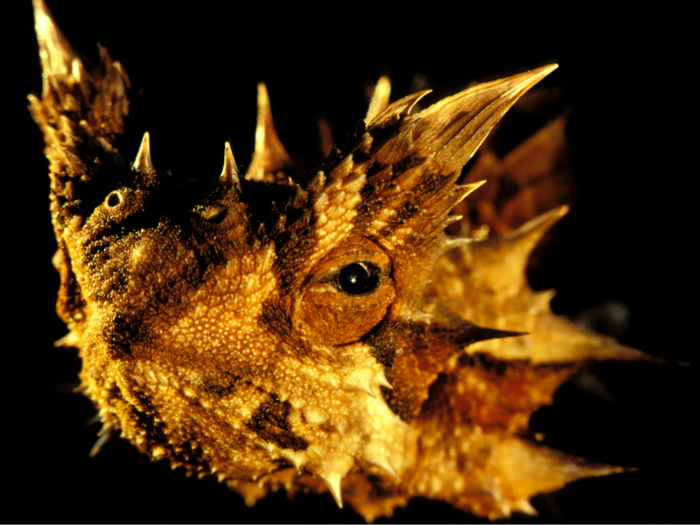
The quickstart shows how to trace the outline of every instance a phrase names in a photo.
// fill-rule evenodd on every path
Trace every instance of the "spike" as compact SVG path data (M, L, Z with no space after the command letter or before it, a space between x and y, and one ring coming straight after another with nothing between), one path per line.
M372 389L372 385L376 380L378 374L374 372L371 368L359 368L349 373L343 378L343 386L351 390L358 390L364 392L372 397L376 399L377 397Z
M539 216L526 223L517 229L504 235L503 240L511 243L518 248L518 251L528 256L532 250L549 228L550 228L569 211L569 206L563 205Z
M325 475L320 475L321 479L324 481L335 500L339 508L343 508L342 495L341 488L342 474L334 472L323 476Z
M80 343L80 338L77 332L71 330L68 334L53 343L55 347L67 347L76 346Z
M458 247L470 244L477 242L474 238L469 237L467 238L457 238L445 239L442 243L442 247L443 253L447 252Z
M55 89L60 93L59 83L65 83L71 85L81 82L85 76L85 72L82 63L73 50L65 37L55 23L51 14L43 0L33 0L33 7L35 19L35 28L39 45L39 51L42 65L43 75L42 98L46 100L51 87Z
M374 89L365 119L365 122L370 123L374 120L376 116L384 110L388 105L390 97L391 87L390 81L388 77L382 75L379 79Z
M443 222L443 227L446 227L445 228L454 223L457 222L461 221L463 219L463 215L451 215L447 217L446 217L444 221Z
M308 187L308 191L312 193L317 193L321 191L324 187L326 182L326 177L324 171L319 171L309 184Z
M397 473L389 461L387 457L380 456L374 458L371 460L373 464L385 471L393 477L399 482L401 481L401 477Z
M113 426L111 422L105 422L102 427L98 434L98 439L92 448L89 453L89 457L95 457L99 452L104 445L109 441L112 436L112 432Z
M467 344L472 344L476 342L493 339L497 339L529 335L529 332L522 332L501 330L482 327L465 322L465 329L460 338L460 342L463 342Z
M397 135L396 139L387 141L375 155L375 160L383 164L394 164L403 160L407 151L429 161L404 172L402 179L404 188L416 185L427 166L433 171L455 180L461 169L472 156L499 120L526 91L555 69L557 65L550 65L517 75L476 86L441 101L418 113L406 118L411 119L410 132ZM393 103L376 120L393 110L398 103Z
M358 385L359 390L360 390L371 396L372 398L377 399L377 397L369 385Z
M453 205L458 203L465 199L469 195L479 188L487 182L486 180L482 180L477 182L464 185L456 185L453 190L455 195L457 199Z
M531 505L528 499L520 499L513 504L512 507L513 510L532 516L537 516L538 514L537 510Z
M389 389L393 389L393 385L390 383L386 377L385 370L381 370L375 377L374 379L376 383Z
M353 381L352 379L349 381L345 381L344 386L352 390L355 390L363 392L375 399L377 399L376 395L369 384L361 380L357 380Z
M151 158L150 147L150 139L149 132L145 132L138 152L134 162L134 168L145 175L153 175L155 171Z
M561 206L530 221L519 228L500 237L493 237L481 242L476 242L471 245L474 255L474 260L478 262L480 268L489 268L489 275L495 276L489 281L489 286L493 287L499 293L509 297L513 295L527 285L524 271L531 252L535 246L548 229L568 211L568 206Z
M255 148L252 161L245 175L246 180L265 181L265 174L273 174L284 170L290 166L291 160L280 140L274 127L268 94L265 84L261 83L258 86L258 111L255 138Z
M637 470L635 469L608 465L586 461L549 448L538 446L518 438L511 437L498 443L498 464L494 463L487 468L494 477L501 479L501 489L503 493L510 494L510 500L514 495L519 500L528 498L536 493L547 492L558 489L570 482L587 477L600 476Z
M237 168L234 156L229 142L225 142L225 146L224 165L219 179L220 183L226 186L234 187L239 192L241 191L240 182L240 174Z

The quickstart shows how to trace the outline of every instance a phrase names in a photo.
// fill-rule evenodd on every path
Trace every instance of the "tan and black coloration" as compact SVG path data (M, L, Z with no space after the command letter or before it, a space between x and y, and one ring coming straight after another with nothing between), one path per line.
M71 330L62 343L79 348L83 360L82 387L99 408L105 434L119 432L152 458L167 460L200 475L215 475L252 504L272 490L331 492L339 504L350 503L367 521L387 515L416 495L439 499L478 515L499 518L516 511L533 513L528 498L579 478L618 472L619 468L586 463L524 439L530 414L552 400L553 391L587 360L642 358L638 353L554 316L549 309L550 293L531 291L523 274L528 256L545 231L567 211L564 206L545 212L549 194L532 195L530 167L544 163L538 138L557 132L558 121L526 143L515 157L538 151L537 162L521 161L522 169L479 162L458 186L462 168L496 123L524 92L556 67L549 66L471 88L420 111L411 111L425 91L388 104L388 84L381 80L366 120L312 173L298 173L274 131L266 89L259 86L255 156L243 176L227 143L218 184L195 182L158 172L146 133L132 166L114 146L115 136L124 132L129 80L121 66L101 48L101 65L88 73L56 27L41 0L34 1L44 77L41 100L30 95L30 109L45 138L50 163L52 220L59 248L54 261L62 279L57 310ZM482 172L512 177L519 190L506 201L492 192L479 199ZM461 202L485 224L462 224L466 238L446 236L445 228L457 219L449 213Z

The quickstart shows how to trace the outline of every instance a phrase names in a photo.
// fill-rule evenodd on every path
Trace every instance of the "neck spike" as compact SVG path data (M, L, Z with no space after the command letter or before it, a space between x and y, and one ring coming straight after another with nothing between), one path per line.
M145 132L138 152L135 159L133 168L145 175L150 176L155 174L155 169L152 162L150 151L150 136L148 132Z
M252 161L245 175L246 180L274 182L280 180L284 182L286 178L281 172L288 169L292 163L291 159L281 142L274 127L269 98L265 84L261 83L258 86L258 111L255 138L255 148Z

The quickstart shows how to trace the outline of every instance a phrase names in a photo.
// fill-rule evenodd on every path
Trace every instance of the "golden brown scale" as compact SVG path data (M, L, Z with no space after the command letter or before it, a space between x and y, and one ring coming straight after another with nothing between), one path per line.
M579 478L619 472L620 468L588 463L525 440L529 417L540 406L551 403L554 391L587 360L644 358L641 354L553 315L548 306L553 293L531 291L524 275L529 255L546 230L567 211L552 177L561 159L563 120L557 120L502 160L489 149L465 178L466 185L456 185L463 167L507 110L531 87L557 67L549 66L471 88L418 112L410 110L427 92L411 95L389 105L389 80L380 79L364 123L311 175L292 180L292 162L274 130L267 90L259 85L259 113L254 156L245 177L240 174L229 145L225 146L223 171L215 186L162 175L154 165L147 133L132 168L113 145L128 111L126 72L101 48L101 66L88 73L52 21L42 0L35 0L36 25L43 67L42 98L29 97L32 115L44 134L50 167L52 218L59 248L54 262L62 277L57 309L71 331L61 342L80 349L82 388L98 407L105 435L116 431L154 459L163 459L203 476L215 475L252 504L272 490L331 492L339 505L347 502L368 521L387 515L416 495L439 499L478 515L496 519L517 511L534 514L529 498ZM471 219L460 228L472 238L450 238L445 231L458 204ZM464 200L484 182L511 181L505 194L491 183Z

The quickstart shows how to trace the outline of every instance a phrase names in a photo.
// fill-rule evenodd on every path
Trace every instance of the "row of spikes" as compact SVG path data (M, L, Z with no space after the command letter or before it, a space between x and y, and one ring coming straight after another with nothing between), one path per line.
M257 85L257 118L255 136L255 145L252 160L244 177L246 180L262 182L274 182L292 184L292 179L283 175L292 165L291 158L280 140L274 125L268 92L264 82ZM388 106L391 89L389 78L383 76L377 81L364 122L370 122ZM240 190L240 174L228 140L225 144L224 166L219 179L221 184L234 187ZM133 166L144 175L152 176L155 172L150 153L150 140L149 133L145 132ZM328 156L334 143L331 129L325 120L320 120L319 125L320 142L323 155Z
M77 84L84 102L90 104L91 94L96 87L94 78L85 69L82 62L56 24L44 0L33 0L35 22L43 73L42 100L54 99L64 109L79 110L83 103L74 98L72 87ZM292 160L280 140L274 126L268 93L265 84L258 84L257 103L258 108L253 158L245 176L246 180L290 183L285 173L292 165ZM391 87L388 78L382 76L377 83L367 111L366 122L371 122L388 104ZM319 124L321 148L324 157L330 153L334 143L332 133L326 121L322 120ZM114 66L118 71L126 88L129 84L128 77L117 61L113 65L105 50L100 46L100 59L107 70ZM108 128L120 134L123 124L120 118L126 115L126 108L123 115L110 115L120 117L117 122L100 123L99 130ZM145 162L148 158L148 138L144 137L138 158ZM141 171L149 175L153 169L153 165L136 162Z

